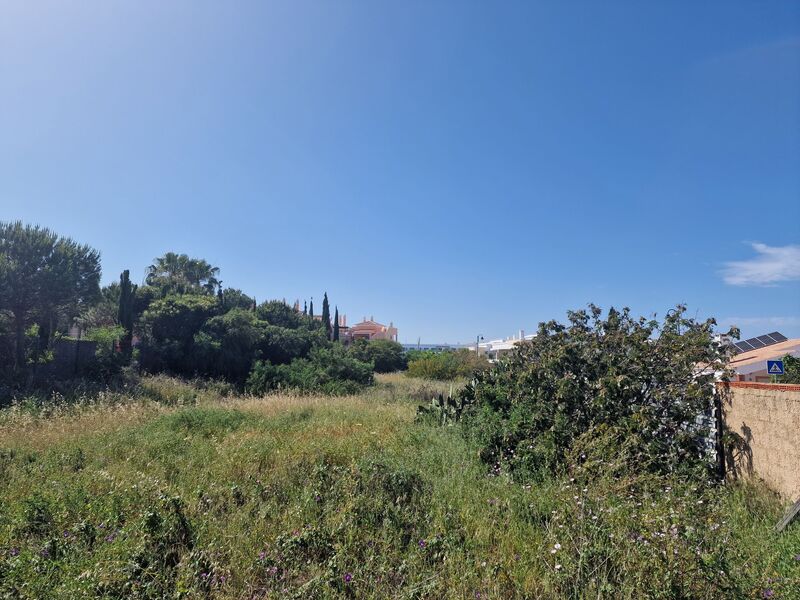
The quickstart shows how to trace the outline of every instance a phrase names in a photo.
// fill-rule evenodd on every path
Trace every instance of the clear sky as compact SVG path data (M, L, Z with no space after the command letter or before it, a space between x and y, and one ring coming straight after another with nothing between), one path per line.
M677 302L686 302L692 314L740 324L745 337L775 330L800 337L800 2L780 2L443 2L249 2L157 1L53 3L7 0L0 5L0 219L40 223L102 250L105 283L129 267L137 280L154 257L171 250L201 257L220 267L223 282L263 299L321 299L324 290L351 322L365 316L398 326L401 341L458 342L510 335L590 302L661 315Z

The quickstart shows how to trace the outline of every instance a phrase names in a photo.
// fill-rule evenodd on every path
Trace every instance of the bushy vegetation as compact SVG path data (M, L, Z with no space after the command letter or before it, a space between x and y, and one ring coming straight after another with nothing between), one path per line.
M359 360L366 362L371 362L374 366L375 373L388 373L405 370L407 366L407 360L405 355L403 346L396 341L378 339L369 341L361 339L357 339L351 344L350 349L351 353Z
M272 364L268 361L257 361L247 381L247 392L259 395L278 390L293 390L332 394L346 394L358 392L363 386L371 384L373 380L373 365L356 359L339 345L329 348L317 348L311 351L308 358L297 359L288 364Z
M800 384L800 358L788 354L783 357L784 367L784 375L777 377L777 381L781 383Z
M703 475L713 463L707 458L706 432L698 423L698 417L712 414L715 377L727 367L729 347L714 341L714 320L699 322L685 317L685 307L679 306L660 323L653 319L633 318L628 311L610 310L604 318L601 309L594 307L569 313L569 324L542 323L533 340L520 344L497 368L477 373L464 392L466 426L481 447L481 457L496 469L506 469L525 481L544 470L554 472L563 465L575 443L594 437L616 440L617 460L629 463L638 472L679 472Z
M676 474L632 473L617 456L614 439L596 436L573 445L560 473L545 475L532 484L518 484L504 473L490 473L460 426L443 428L414 421L415 394L432 384L404 377L389 377L362 394L332 401L327 397L275 395L259 400L230 396L230 390L201 387L161 376L143 379L154 395L115 403L52 408L35 416L21 406L0 414L0 597L25 599L56 598L299 598L615 598L791 598L800 593L800 526L778 535L772 527L783 511L779 499L752 485L699 486Z
M242 388L257 365L249 389L261 391L292 388L308 392L351 393L372 382L372 368L382 372L405 367L400 345L392 342L361 343L347 354L338 342L339 328L332 326L328 297L324 293L322 319L313 319L313 303L310 312L273 300L260 304L239 289L221 287L220 269L204 260L170 252L154 260L141 287L132 283L127 269L120 276L120 281L99 289L99 253L45 229L15 224L0 224L0 404L14 398L63 387L67 378L110 382L129 366L150 374L167 373L186 378L204 376L227 381ZM35 368L55 360L54 341L65 337L71 325L78 327L78 337L98 343L96 361L88 365L62 365L58 372Z
M407 374L411 377L449 381L466 378L476 371L489 368L489 362L483 355L479 355L466 349L459 350L438 352L428 351L410 351L407 356L408 364Z

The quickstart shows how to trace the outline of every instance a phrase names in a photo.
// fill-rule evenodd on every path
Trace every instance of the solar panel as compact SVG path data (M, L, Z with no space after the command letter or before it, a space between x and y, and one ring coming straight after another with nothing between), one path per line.
M773 332L771 333L741 341L734 344L739 352L747 352L753 350L762 348L786 341L789 338L778 332Z

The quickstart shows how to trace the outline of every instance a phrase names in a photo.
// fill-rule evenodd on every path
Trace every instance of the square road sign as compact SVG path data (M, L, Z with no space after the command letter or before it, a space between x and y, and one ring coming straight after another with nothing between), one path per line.
M773 375L784 375L784 365L782 360L767 360L767 370L768 374Z

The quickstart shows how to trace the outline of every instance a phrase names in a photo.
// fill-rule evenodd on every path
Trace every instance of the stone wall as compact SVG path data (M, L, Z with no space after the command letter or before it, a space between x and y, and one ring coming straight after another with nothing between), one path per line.
M791 385L743 382L733 382L720 385L725 433L723 438L727 471L734 477L757 476L786 499L794 501L800 498L800 385Z

